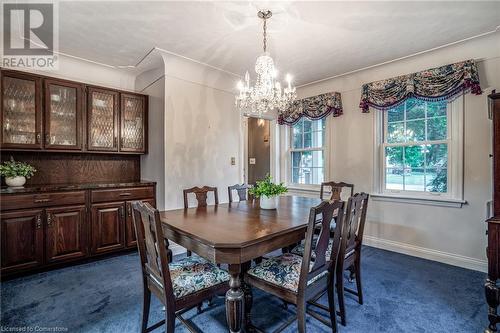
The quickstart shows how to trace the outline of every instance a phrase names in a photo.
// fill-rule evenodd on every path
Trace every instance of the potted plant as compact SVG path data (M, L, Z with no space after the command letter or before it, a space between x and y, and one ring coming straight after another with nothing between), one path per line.
M6 161L0 165L0 175L5 177L6 184L10 187L22 187L26 182L26 178L32 177L36 171L34 167L26 163L22 162L17 162L11 157L10 161Z
M255 197L260 199L260 207L263 209L277 209L278 197L279 195L287 192L288 190L282 183L278 184L273 183L269 174L261 181L257 181L255 186L248 191Z

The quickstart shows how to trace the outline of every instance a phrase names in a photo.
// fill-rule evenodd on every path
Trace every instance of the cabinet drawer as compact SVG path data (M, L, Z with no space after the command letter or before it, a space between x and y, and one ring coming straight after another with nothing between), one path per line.
M91 197L92 203L99 202L124 201L139 199L150 198L154 197L154 187L139 187L137 188L126 188L103 190L96 190L92 191Z
M58 206L70 205L85 204L85 191L71 191L69 192L59 192L49 193L27 194L5 195L1 197L1 209L6 210L30 208L53 206L57 205Z

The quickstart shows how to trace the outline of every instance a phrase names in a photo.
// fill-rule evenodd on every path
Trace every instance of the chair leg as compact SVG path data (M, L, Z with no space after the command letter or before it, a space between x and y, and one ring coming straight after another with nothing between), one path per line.
M165 332L168 333L174 333L175 329L175 318L176 320L175 312L167 310L165 316Z
M336 280L337 294L339 305L340 314L341 320L341 324L346 327L346 317L344 299L344 283L343 270L338 268L337 273Z
M145 288L144 287L143 304L142 315L141 328L141 332L143 333L147 332L148 319L149 317L151 298L151 292L149 289Z
M191 257L192 256L192 252L189 250L187 250L187 254L186 252L187 257Z
M332 276L332 280L328 285L328 291L327 289L329 308L329 312L331 323L332 328L332 332L335 333L338 331L338 327L337 320L335 305L334 289L334 280Z
M299 302L297 305L297 318L298 332L301 333L305 333L306 331L306 306L305 302Z
M358 297L358 303L362 305L363 303L363 297L361 279L361 262L360 264L361 259L359 254L358 254L355 260L355 265L354 263L355 271L355 276L357 289Z

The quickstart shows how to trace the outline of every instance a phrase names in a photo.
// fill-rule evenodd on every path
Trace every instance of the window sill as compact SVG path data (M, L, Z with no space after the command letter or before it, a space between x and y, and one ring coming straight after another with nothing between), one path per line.
M316 185L307 186L301 187L303 186L291 185L287 185L288 191L289 189L288 193L291 195L302 195L319 197L320 190L320 186L319 185L315 186Z
M386 194L375 193L370 195L374 201L379 201L394 202L414 204L428 205L446 207L460 208L468 202L464 200L453 199L447 198L438 198L407 196L404 195Z

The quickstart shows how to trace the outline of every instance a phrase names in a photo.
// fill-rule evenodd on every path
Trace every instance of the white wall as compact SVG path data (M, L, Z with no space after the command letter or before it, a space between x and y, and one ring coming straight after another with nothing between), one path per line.
M231 90L234 86L237 78L224 72L184 59L169 55L165 55L165 184L165 209L173 209L183 207L182 189L197 186L209 185L218 187L220 203L227 202L227 187L240 181L239 163L240 149L240 121L239 114L234 107L234 94ZM236 158L236 165L231 165L231 157ZM209 204L213 202L213 198L209 196Z
M148 104L148 154L141 156L141 179L153 180L157 182L156 198L157 208L164 211L165 205L165 79L163 65L159 68L150 70L139 75L136 79L136 88L139 92L149 95Z
M366 243L380 247L474 269L486 270L485 248L487 240L485 234L486 202L491 199L491 161L488 155L491 150L491 123L487 118L487 94L493 88L500 89L500 33L491 35L359 72L305 86L298 89L299 98L332 91L342 92L344 115L330 121L330 129L332 137L330 172L330 179L354 183L357 191L373 192L374 179L374 126L376 110L372 110L370 114L363 114L359 108L361 84L473 58L477 61L480 73L481 86L485 92L480 97L468 93L465 98L465 135L464 198L469 203L460 208L455 208L370 200L366 229Z

